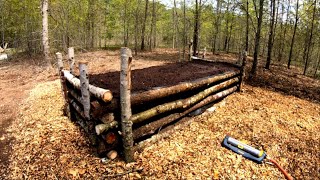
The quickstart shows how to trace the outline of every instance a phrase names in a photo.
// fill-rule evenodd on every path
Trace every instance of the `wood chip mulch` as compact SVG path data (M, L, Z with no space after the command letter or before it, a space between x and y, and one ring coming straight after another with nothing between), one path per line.
M233 94L218 104L215 112L207 113L188 119L188 123L171 131L166 132L171 135L155 143L151 143L141 152L135 154L137 163L126 164L120 159L102 162L100 158L96 157L88 144L88 140L79 127L68 120L62 113L63 100L61 96L60 82L57 80L40 84L31 91L29 97L21 108L19 119L15 121L9 130L14 136L16 140L11 157L11 170L10 179L54 179L58 178L89 179L138 179L142 178L151 179L277 179L284 178L275 167L265 164L256 164L224 148L220 144L226 134L241 140L245 140L250 144L266 151L269 156L275 159L294 177L298 179L318 179L320 170L319 166L320 160L319 154L320 136L318 132L320 128L320 105L291 96L285 96L279 93L252 86L244 86L244 92Z
M275 167L268 164L257 164L242 157L222 147L221 143L226 134L240 140L244 140L249 144L257 148L265 150L268 156L276 160L296 179L319 179L320 169L320 136L319 132L320 126L320 104L316 101L308 100L314 96L318 100L318 94L312 95L302 88L302 84L298 84L298 90L307 96L302 96L303 99L298 98L299 94L290 93L288 89L282 90L277 86L269 89L264 87L245 85L241 93L232 94L216 105L215 112L207 112L199 116L186 118L186 121L165 132L168 136L164 136L154 143L146 141L145 148L135 153L136 163L126 164L121 159L111 160L98 158L89 144L88 139L82 130L75 124L69 121L62 113L63 101L61 93L60 82L58 80L38 84L31 92L20 108L20 113L8 130L15 140L10 158L10 174L8 179L284 179L284 177ZM265 79L258 79L258 81L265 81L271 78L270 72L266 72ZM319 87L319 81L311 82L318 85L311 87Z

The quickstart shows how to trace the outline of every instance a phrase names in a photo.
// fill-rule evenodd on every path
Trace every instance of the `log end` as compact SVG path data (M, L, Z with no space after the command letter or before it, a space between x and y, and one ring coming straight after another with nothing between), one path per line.
M117 151L112 150L107 153L107 157L111 160L115 159L118 155Z
M96 125L95 128L96 134L99 135L103 132L106 130L104 129L106 129L104 124L98 124L100 125Z
M102 98L104 102L110 102L112 100L113 96L111 92L112 91L108 91L104 93Z
M84 61L79 61L79 64L83 64L88 65L88 63L90 62L86 61L82 60Z

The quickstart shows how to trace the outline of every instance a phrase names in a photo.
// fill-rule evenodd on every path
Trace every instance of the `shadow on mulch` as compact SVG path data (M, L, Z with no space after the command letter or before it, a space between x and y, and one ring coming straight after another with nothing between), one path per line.
M310 77L302 75L297 69L292 70L280 65L273 65L269 70L263 69L265 68L260 67L257 73L257 76L251 80L246 78L245 82L250 85L256 87L260 87L272 90L281 93L285 95L289 95L317 103L320 103L320 84L319 80L314 79Z

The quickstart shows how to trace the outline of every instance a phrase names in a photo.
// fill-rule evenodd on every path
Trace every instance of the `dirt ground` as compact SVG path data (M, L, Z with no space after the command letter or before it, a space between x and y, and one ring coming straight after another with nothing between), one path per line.
M159 66L154 66L142 69L136 69L132 71L132 93L136 92L149 90L152 88L159 87L172 86L182 82L192 81L197 79L206 77L227 72L228 71L237 71L237 69L229 64L223 63L212 63L197 61L193 62L170 63ZM107 89L111 90L114 97L119 97L120 71L114 71L112 72L108 72L96 74L92 74L90 77L90 82L94 85Z
M14 137L10 133L7 128L16 120L19 113L20 107L23 101L28 95L29 90L33 88L36 84L48 79L53 76L42 68L36 65L31 65L27 62L23 62L19 61L11 62L3 61L5 62L0 62L0 102L1 100L0 111L1 114L0 119L0 179L8 175L7 167L9 163L9 159L14 141ZM39 74L43 74L42 76L38 76Z
M88 144L88 140L82 130L63 116L62 110L63 104L60 88L60 83L53 70L45 71L40 67L19 63L1 63L0 67L1 127L0 131L1 159L1 179L134 179L280 179L284 178L275 167L265 164L259 165L245 159L220 146L220 144L226 134L233 136L267 152L268 156L277 160L295 179L319 179L320 169L319 165L320 159L319 149L320 145L320 136L318 132L320 128L320 102L319 96L320 82L306 76L302 76L299 69L286 70L284 66L273 65L270 71L259 69L259 77L251 81L247 81L242 93L235 93L217 104L215 112L207 112L199 116L186 118L176 126L166 132L170 136L165 136L155 143L147 142L145 148L135 153L136 163L126 164L120 159L110 161L98 158ZM76 60L89 60L89 71L100 74L107 70L112 71L119 69L119 61L118 52L109 52L99 51L76 55ZM158 51L151 53L145 53L138 56L134 68L138 69L170 63L179 58L173 51ZM224 55L208 58L225 59L229 61L235 61L236 56Z

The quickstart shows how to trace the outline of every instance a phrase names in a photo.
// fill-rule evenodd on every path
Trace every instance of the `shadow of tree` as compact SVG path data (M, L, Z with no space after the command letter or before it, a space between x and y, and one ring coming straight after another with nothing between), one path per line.
M284 94L289 95L295 96L299 98L308 100L314 102L320 103L320 84L319 80L314 79L307 76L301 75L299 69L288 69L284 66L280 65L272 65L269 71L261 67L258 69L257 76L251 80L247 79L245 82L251 86L267 88Z

